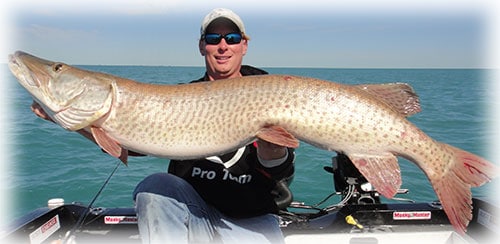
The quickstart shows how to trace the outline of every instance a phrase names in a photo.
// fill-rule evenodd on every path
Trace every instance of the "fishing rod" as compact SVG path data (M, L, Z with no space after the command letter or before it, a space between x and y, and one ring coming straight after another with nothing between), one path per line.
M101 194L103 190L110 180L111 178L117 170L121 163L121 161L118 161L118 162L114 168L101 187L88 205L85 211L85 214L82 214L77 221L73 227L72 229L67 232L66 233L62 241L62 243L67 244L74 244L76 243L74 233L80 229L82 227L85 220L89 214L93 205L96 200Z

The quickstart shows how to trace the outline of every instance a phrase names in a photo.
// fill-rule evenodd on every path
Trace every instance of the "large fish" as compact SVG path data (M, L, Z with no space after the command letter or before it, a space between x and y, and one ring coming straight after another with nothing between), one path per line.
M420 111L416 95L403 84L375 85L345 85L316 79L283 75L255 76L192 84L174 85L146 84L106 74L83 70L61 63L41 59L22 52L17 52L9 57L9 67L18 80L41 106L50 118L65 129L73 131L83 129L92 134L95 142L111 155L124 159L128 150L150 155L175 159L199 158L224 153L250 143L257 138L288 147L298 147L298 139L321 148L345 153L373 186L383 195L392 198L402 184L397 156L401 156L415 163L423 170L430 181L450 221L458 232L464 233L471 218L471 187L479 186L496 176L496 167L480 157L446 144L435 141L405 118L410 115Z

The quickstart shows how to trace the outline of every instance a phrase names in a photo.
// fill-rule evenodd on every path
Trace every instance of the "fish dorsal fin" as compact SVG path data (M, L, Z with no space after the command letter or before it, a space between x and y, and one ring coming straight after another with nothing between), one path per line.
M382 84L366 84L354 85L364 91L384 102L395 109L402 115L406 117L413 115L420 112L421 110L420 104L418 96L414 90L409 84L405 83L386 83Z
M291 134L287 131L283 127L275 125L268 125L270 126L265 126L260 129L257 134L256 137L265 141L270 142L274 144L291 148L297 148L299 145L299 141Z
M400 170L397 157L392 154L388 153L381 155L372 155L350 154L348 156L349 158L360 172L374 187L379 193L388 198L392 198L396 194L402 183Z
M92 135L95 140L95 141L104 151L112 156L117 158L121 160L125 165L127 165L128 155L128 150L124 148L108 135L102 128L93 126L92 125L91 130Z

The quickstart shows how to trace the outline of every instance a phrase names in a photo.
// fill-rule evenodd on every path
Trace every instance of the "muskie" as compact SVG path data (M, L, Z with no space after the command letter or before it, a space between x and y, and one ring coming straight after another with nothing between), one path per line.
M345 85L316 79L283 75L252 76L208 82L177 85L146 84L106 74L83 70L61 63L44 60L22 52L17 52L10 56L9 67L19 81L57 124L70 131L82 129L90 131L98 145L111 155L126 160L127 150L155 156L176 159L190 159L222 154L250 143L257 138L288 147L298 147L298 139L321 148L345 153L364 176L383 195L389 198L393 197L401 185L401 175L396 155L406 158L417 164L426 174L433 186L451 223L459 233L464 233L471 218L471 187L479 186L496 176L496 167L478 156L434 140L405 118L421 110L416 95L403 84L371 85Z

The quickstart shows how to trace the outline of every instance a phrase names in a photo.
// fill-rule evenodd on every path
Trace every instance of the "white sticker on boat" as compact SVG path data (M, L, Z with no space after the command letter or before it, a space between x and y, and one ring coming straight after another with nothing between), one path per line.
M107 224L136 224L137 222L137 217L133 216L105 216L104 219L104 223Z
M54 233L59 229L60 229L60 223L58 215L56 215L50 219L34 231L33 232L29 234L31 244L35 244L41 243Z
M429 211L407 211L405 212L393 212L393 220L427 220L431 219L431 212Z
M500 228L498 225L494 215L480 208L478 212L477 222L482 225L495 232L500 233Z

